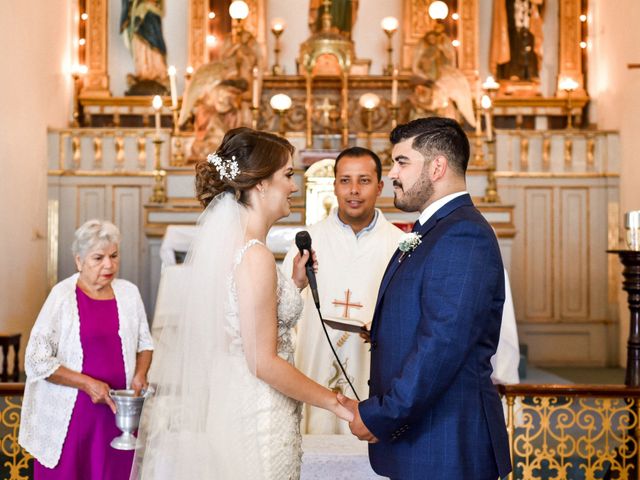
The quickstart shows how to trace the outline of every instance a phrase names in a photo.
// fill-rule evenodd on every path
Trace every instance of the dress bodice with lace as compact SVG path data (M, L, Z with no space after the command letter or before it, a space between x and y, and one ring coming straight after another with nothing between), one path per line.
M243 387L248 394L240 398L251 398L257 394L257 402L242 402L238 407L244 410L243 414L249 417L255 416L256 421L260 460L262 464L260 469L265 480L294 480L299 478L302 454L300 429L301 403L282 394L257 378L247 368L243 353L238 310L238 292L233 276L230 280L229 299L226 309L227 332L231 338L231 353L238 356ZM296 325L303 308L303 301L295 285L277 268L277 354L293 365L294 349L292 338L292 330ZM263 243L257 240L250 240L237 253L234 263L236 267L240 264L246 251L253 246Z

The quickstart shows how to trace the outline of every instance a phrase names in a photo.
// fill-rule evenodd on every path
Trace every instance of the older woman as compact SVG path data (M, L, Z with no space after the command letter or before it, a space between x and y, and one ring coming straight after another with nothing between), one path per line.
M110 448L110 441L120 433L114 421L115 405L109 395L109 389L132 388L139 391L147 386L147 372L151 362L153 346L144 309L138 289L128 281L115 278L119 268L119 248L120 234L116 226L106 221L90 220L77 229L72 249L79 272L57 284L50 292L32 330L25 354L26 381L19 438L19 443L35 457L34 479L117 479L128 478L134 453Z

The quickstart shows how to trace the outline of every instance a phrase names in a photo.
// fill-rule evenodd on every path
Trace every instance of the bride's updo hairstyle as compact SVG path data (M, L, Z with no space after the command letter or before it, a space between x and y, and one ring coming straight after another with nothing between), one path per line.
M196 164L196 196L205 208L219 193L230 192L244 205L248 205L248 191L261 181L268 178L285 165L294 151L294 147L285 139L271 133L259 131L244 127L228 130L215 153L218 159L226 165L228 170L231 163L237 162L238 173L234 175L232 171L220 174L219 170L213 162L208 161L201 161Z

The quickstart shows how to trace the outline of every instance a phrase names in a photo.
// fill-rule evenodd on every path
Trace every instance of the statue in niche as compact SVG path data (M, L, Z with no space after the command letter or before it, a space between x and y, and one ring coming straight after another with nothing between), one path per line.
M539 79L539 72L542 60L543 24L540 12L543 0L495 0L494 5L492 36L490 50L490 65L492 73L499 79L527 81L533 81Z
M129 87L125 95L164 95L168 93L168 79L166 59L167 50L162 31L162 17L164 9L164 0L122 0L122 8L120 20L120 31L125 43L133 58L136 73L127 75L127 83Z
M356 19L359 0L331 0L330 12L332 19L332 30L342 34L350 40ZM324 0L310 0L309 5L309 27L312 34L322 31L322 15L324 11Z
M470 85L466 77L456 66L456 52L442 24L436 23L433 30L428 31L416 46L413 58L412 72L415 77L414 82L414 92L411 97L415 104L424 107L428 104L440 115L455 117L456 109L471 126L475 126L475 118Z

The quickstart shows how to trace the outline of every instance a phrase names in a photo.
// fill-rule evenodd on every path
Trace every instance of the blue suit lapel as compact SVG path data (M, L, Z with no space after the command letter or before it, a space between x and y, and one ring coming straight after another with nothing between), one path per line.
M470 196L467 194L456 198L447 203L431 216L427 222L422 227L418 228L416 232L423 240L429 231L434 228L438 221L445 217L458 208L464 206L474 206ZM372 325L371 340L374 340L379 322L377 317L383 296L392 278L402 263L409 259L404 259L403 262L398 261L401 253L398 248L390 260L390 262L385 272L380 286L373 317L374 320ZM422 244L417 247L420 248Z

